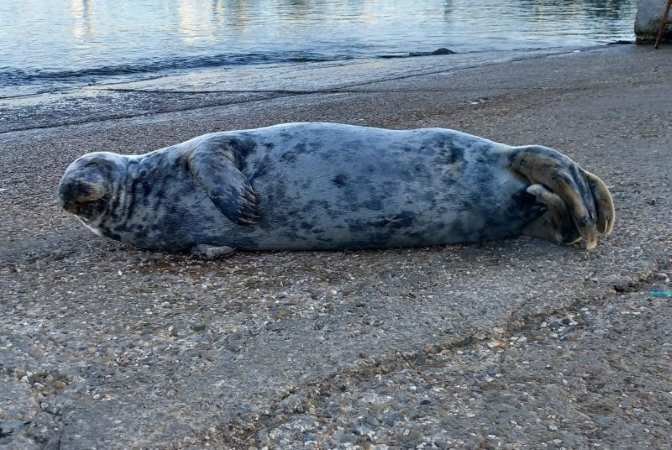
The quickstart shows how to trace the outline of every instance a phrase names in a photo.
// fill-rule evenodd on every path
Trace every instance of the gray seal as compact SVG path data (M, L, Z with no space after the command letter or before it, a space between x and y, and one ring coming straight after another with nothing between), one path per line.
M595 247L599 234L610 234L614 220L614 204L605 183L556 150L541 146L513 147L450 129L391 130L331 123L290 123L263 128L212 133L141 155L122 155L106 152L87 153L69 165L59 185L59 200L64 209L78 216L94 233L144 248L171 252L192 251L217 254L218 250L321 250L428 246L482 241L529 235L566 244L582 240L586 249Z

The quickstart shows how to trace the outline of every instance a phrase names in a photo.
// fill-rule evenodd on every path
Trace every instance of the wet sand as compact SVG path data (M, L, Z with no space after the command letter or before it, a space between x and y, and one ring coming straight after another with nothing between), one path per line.
M373 445L501 448L669 447L672 403L672 302L651 296L652 288L670 289L672 237L672 103L672 50L616 46L599 50L446 70L427 66L375 82L374 69L389 73L389 67L367 67L368 80L341 92L322 85L301 87L315 92L268 93L239 102L220 102L224 93L182 93L118 92L99 101L109 106L134 104L144 115L115 119L100 115L95 101L58 99L45 116L26 108L3 109L5 130L24 129L0 134L1 162L0 280L2 285L0 349L0 446L11 448L237 447L324 448ZM511 144L538 143L559 148L608 182L618 208L615 232L592 253L529 239L415 250L242 254L217 262L143 252L93 236L56 207L55 188L67 163L92 149L141 153L207 132L307 120L333 121L399 128L446 126ZM52 126L59 113L82 122L72 126ZM180 102L190 110L173 111Z

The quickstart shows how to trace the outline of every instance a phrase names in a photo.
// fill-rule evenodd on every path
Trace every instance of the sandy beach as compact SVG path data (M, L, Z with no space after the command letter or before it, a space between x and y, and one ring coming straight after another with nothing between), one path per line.
M176 448L670 448L672 420L672 299L654 294L672 290L672 49L615 45L573 53L560 52L448 65L433 57L328 66L289 78L255 80L251 89L214 78L194 91L189 76L155 85L149 82L0 105L0 243L0 449ZM103 150L138 154L213 131L248 128L294 121L331 121L393 128L448 127L515 145L536 143L558 148L608 182L617 207L616 231L592 252L525 238L467 246L362 252L240 253L219 262L144 252L95 236L58 208L54 191L67 164L85 152Z

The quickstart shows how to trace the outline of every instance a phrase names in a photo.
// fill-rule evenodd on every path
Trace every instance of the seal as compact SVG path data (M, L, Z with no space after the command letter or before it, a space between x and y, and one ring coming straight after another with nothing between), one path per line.
M210 133L179 144L140 155L123 155L106 152L88 153L68 166L59 185L59 202L65 210L78 216L95 233L143 248L173 252L191 251L211 256L239 250L315 250L410 247L465 243L528 235L567 245L580 240L588 250L596 246L599 235L612 232L615 214L612 198L604 182L558 151L538 145L513 147L450 129L391 130L331 123L289 123L264 128Z

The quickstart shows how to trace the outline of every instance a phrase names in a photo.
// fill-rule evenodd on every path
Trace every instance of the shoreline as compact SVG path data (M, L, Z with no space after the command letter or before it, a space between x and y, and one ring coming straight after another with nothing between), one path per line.
M0 314L5 320L0 347L0 444L13 448L113 448L146 447L195 448L304 447L351 448L357 445L540 448L587 448L670 447L670 330L672 302L652 296L651 291L672 289L672 216L672 112L666 92L672 90L672 48L619 47L420 74L425 65L394 66L398 77L369 82L349 91L250 99L242 103L205 105L209 98L188 97L198 109L160 112L163 98L145 105L145 115L0 134L1 185ZM358 252L241 253L220 262L143 252L94 236L58 208L54 192L64 168L77 156L96 149L139 154L211 131L248 128L305 120L342 122L392 128L449 127L513 145L536 143L558 148L608 183L618 210L615 232L591 253L525 238L466 246ZM87 118L86 108L98 104L75 100L51 111L73 110ZM318 73L299 79L305 88L325 85ZM24 109L25 116L11 119L29 126L43 120ZM360 67L374 79L375 66ZM359 77L353 69L339 77Z
M117 66L94 67L71 71L66 70L41 72L37 71L33 74L29 74L22 69L14 69L0 73L8 79L17 78L9 75L13 72L24 74L25 82L14 81L1 87L7 89L15 88L21 92L31 86L41 86L40 82L27 83L27 80L43 80L41 89L35 92L30 92L14 95L0 95L0 100L10 101L14 99L52 94L65 94L88 88L104 88L118 84L131 84L139 82L158 80L165 78L188 76L193 73L206 73L210 71L233 71L237 69L254 68L260 69L278 66L291 66L301 70L302 66L319 63L330 64L344 64L380 60L418 58L432 56L454 55L458 58L481 54L499 54L533 52L544 52L551 53L559 51L592 50L614 45L635 44L635 40L616 40L588 45L563 47L557 46L502 49L486 49L458 52L442 47L426 51L412 51L383 54L359 55L337 55L330 56L313 55L312 59L307 55L305 60L289 56L285 59L280 58L266 62L254 62L226 63L226 57L239 59L247 56L261 58L264 53L252 53L248 55L207 55L195 56L195 60L202 59L210 64L181 66L177 63L164 62L167 67L155 69L150 65L146 71L141 64L124 64ZM73 81L87 76L100 79L77 82ZM222 59L220 65L209 60ZM71 82L63 81L72 78ZM50 86L47 80L52 80ZM188 57L181 57L183 61Z
M179 74L169 74L141 80L106 83L76 87L59 91L0 98L0 135L25 130L56 127L190 110L270 99L281 96L349 93L368 84L417 76L453 72L507 62L550 57L580 52L593 52L608 51L620 42L586 47L563 47L527 50L487 51L445 55L429 55L387 58L360 58L342 61L330 61L301 64L273 64L258 66L216 67ZM78 106L74 109L70 108L71 103Z

